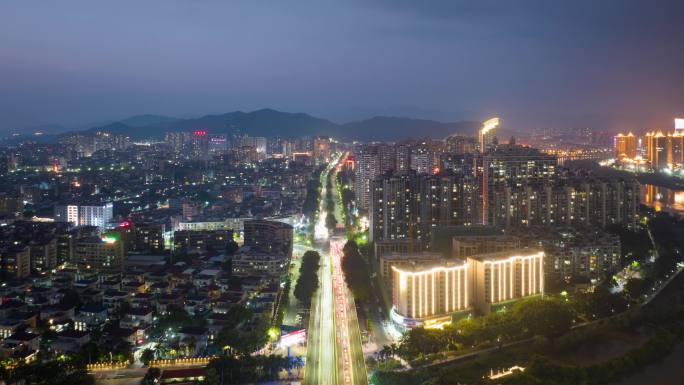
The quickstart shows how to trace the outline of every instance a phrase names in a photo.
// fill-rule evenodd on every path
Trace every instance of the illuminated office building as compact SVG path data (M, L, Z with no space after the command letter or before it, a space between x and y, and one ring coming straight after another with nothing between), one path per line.
M378 262L380 275L383 281L388 288L391 288L393 267L402 268L402 269L414 266L440 262L443 258L441 253L423 251L421 252L400 252L388 253L378 256Z
M392 317L395 322L403 327L429 326L450 321L451 313L467 309L469 305L469 289L468 264L462 260L453 260L429 266L392 267L392 292L393 306Z
M56 205L54 209L54 217L56 222L67 222L71 223L75 226L96 226L103 230L111 220L113 216L113 203L109 202L95 205Z
M494 308L525 297L544 294L544 252L532 249L513 249L500 252L473 255L463 259L450 259L432 260L428 258L422 262L415 258L410 264L395 264L391 266L391 281L393 309L391 315L393 321L402 328L409 328L421 326L429 327L451 322L452 313L471 309L480 314L489 313Z
M535 250L519 249L500 252L475 255L467 258L471 285L470 294L474 310L482 315L491 311L493 306L532 295L543 294L544 288L544 252Z

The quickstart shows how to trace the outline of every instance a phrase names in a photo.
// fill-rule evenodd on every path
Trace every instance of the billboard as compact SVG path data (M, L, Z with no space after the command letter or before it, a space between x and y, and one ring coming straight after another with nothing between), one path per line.
M299 329L301 330L294 331L281 336L280 339L280 345L284 347L291 346L297 344L302 344L306 342L306 329Z
M675 130L684 130L684 118L675 118L674 120L675 126Z

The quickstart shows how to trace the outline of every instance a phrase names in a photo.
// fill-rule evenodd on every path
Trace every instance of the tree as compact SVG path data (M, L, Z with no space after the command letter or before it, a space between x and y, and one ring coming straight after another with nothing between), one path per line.
M298 277L294 292L294 296L301 302L305 304L310 304L313 293L319 288L319 280L318 273L320 260L320 256L317 252L309 250L303 255Z
M159 368L154 367L150 368L149 368L142 380L140 385L154 385L158 383L158 379L160 378L161 374L161 372Z
M235 255L239 248L239 246L236 241L232 239L226 243L225 252L227 256L231 256Z
M287 359L281 356L273 355L265 355L251 356L250 355L239 357L229 357L223 356L213 360L206 366L206 375L205 384L210 385L251 383L271 381L278 379L279 373L288 367L289 363Z
M8 384L39 384L62 385L95 385L95 379L86 372L84 367L74 362L53 360L45 363L37 361L27 364L21 363L14 369L3 374L1 379Z
M439 352L444 347L440 344L439 335L440 330L427 329L420 327L409 330L403 335L401 342L400 354L408 359L412 359L417 357Z
M512 311L514 316L522 327L531 335L538 335L546 337L551 340L569 330L572 324L575 315L569 305L565 302L560 300L548 298L531 298L519 302L514 305Z
M612 293L609 287L605 285L601 285L596 287L593 293L577 293L574 298L573 303L576 312L582 314L586 319L591 320L606 317L626 310L628 304L626 299L621 295L617 293Z
M353 241L348 241L345 245L343 249L344 256L342 260L342 269L345 276L345 280L356 299L362 302L367 302L371 289L369 267L367 263L359 251L357 244Z
M265 318L242 306L236 305L229 310L224 326L220 331L215 339L215 345L222 349L229 356L238 356L249 355L263 346L267 341L267 331L269 323Z
M326 227L331 230L335 229L336 225L337 225L337 221L334 214L332 212L328 212L328 213L325 220L326 224Z
M153 349L147 348L141 353L141 361L146 365L155 358L155 352Z
M624 289L625 293L631 301L636 302L640 301L642 298L648 291L651 287L653 283L651 279L631 278L626 282Z

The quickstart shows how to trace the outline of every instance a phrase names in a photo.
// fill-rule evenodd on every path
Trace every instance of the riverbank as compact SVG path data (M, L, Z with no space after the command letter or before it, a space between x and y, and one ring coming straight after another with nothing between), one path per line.
M615 383L611 385L641 385L645 384L656 385L677 385L682 384L681 371L682 362L684 362L684 343L680 343L663 361L649 366L639 373Z

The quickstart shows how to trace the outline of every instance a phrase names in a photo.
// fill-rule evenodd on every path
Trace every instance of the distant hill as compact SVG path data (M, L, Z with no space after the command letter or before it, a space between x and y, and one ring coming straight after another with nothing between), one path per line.
M464 134L473 135L480 123L466 121L451 123L446 123L430 120L399 117L379 117L343 124L338 124L326 119L316 117L303 113L291 113L278 111L271 109L263 109L250 112L239 111L216 115L207 115L202 117L189 119L179 119L153 115L140 115L107 125L91 128L90 131L105 130L130 136L134 138L142 138L147 137L160 138L168 131L188 131L198 129L203 129L215 134L247 134L251 136L282 137L297 137L327 135L346 141L356 140L363 141L388 141L406 138L443 138L452 134Z
M121 120L118 122L128 126L133 127L144 127L152 125L158 125L169 124L178 121L179 119L171 117L157 115L147 114L142 115L138 115Z

